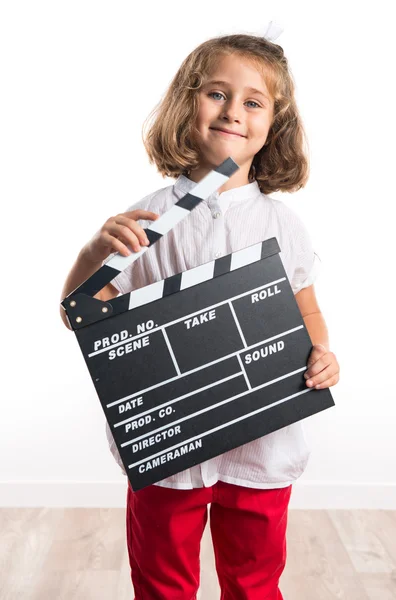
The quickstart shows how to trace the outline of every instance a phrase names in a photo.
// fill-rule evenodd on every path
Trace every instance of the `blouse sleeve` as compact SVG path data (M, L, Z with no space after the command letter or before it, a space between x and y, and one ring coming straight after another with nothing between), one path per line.
M295 221L292 234L292 244L293 262L294 266L291 281L291 285L294 295L302 289L311 285L316 281L321 270L321 260L317 252L314 250L309 232L298 215L294 213Z
M321 267L321 260L319 256L316 252L313 252L313 258L311 257L311 262L309 267L302 265L297 267L294 272L292 283L292 288L294 294L298 293L301 289L308 287L314 283L320 273Z

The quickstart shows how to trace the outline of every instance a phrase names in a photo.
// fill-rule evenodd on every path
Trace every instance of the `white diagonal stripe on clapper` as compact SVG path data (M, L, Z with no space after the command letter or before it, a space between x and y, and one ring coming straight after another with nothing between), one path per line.
M180 207L175 205L149 226L148 229L155 232L163 235L167 233L168 231L174 227L190 213L190 211Z
M210 262L206 263L187 271L183 272L182 274L180 290L193 286L213 278L214 269L215 261Z
M118 270L121 272L128 266L135 261L147 251L150 247L144 247L138 252L134 252L128 256L122 256L121 254L117 254L108 261L106 265Z
M162 280L138 289L130 293L129 304L129 310L161 298L163 297L164 280Z
M212 171L189 192L192 194L200 198L205 199L220 187L224 183L230 178L216 171Z
M260 241L260 243L250 246L239 251L234 252L231 257L231 263L230 270L232 271L236 269L260 260L261 256L262 244Z

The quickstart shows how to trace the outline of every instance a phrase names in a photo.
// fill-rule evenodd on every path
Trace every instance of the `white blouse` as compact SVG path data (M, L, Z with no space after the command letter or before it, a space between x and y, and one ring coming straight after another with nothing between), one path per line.
M320 259L313 249L308 232L297 214L281 201L261 193L258 184L254 182L220 193L216 192L202 202L183 220L164 236L135 262L118 275L111 283L123 294L166 278L272 237L276 237L281 249L279 254L294 294L315 282L319 270ZM288 487L301 475L306 467L310 453L303 430L303 422L299 421L153 484L178 489L213 486L218 480L247 487L264 489ZM179 175L174 184L155 191L127 209L132 210L139 208L152 211L161 215L197 184L183 175ZM106 422L106 432L111 452L125 475L125 470L109 427ZM139 220L142 226L147 227L151 221Z

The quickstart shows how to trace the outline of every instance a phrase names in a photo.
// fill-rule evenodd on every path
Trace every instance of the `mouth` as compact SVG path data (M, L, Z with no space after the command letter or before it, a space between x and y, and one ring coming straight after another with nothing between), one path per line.
M226 131L220 129L214 128L209 128L210 130L215 132L221 135L232 138L243 138L246 137L242 135L237 133Z

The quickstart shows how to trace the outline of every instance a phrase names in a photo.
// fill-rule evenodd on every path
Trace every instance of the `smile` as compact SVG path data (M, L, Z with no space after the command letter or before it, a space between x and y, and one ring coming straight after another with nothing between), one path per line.
M231 138L242 138L245 137L238 134L230 133L222 131L215 129L210 128L210 131L212 131L223 136Z

